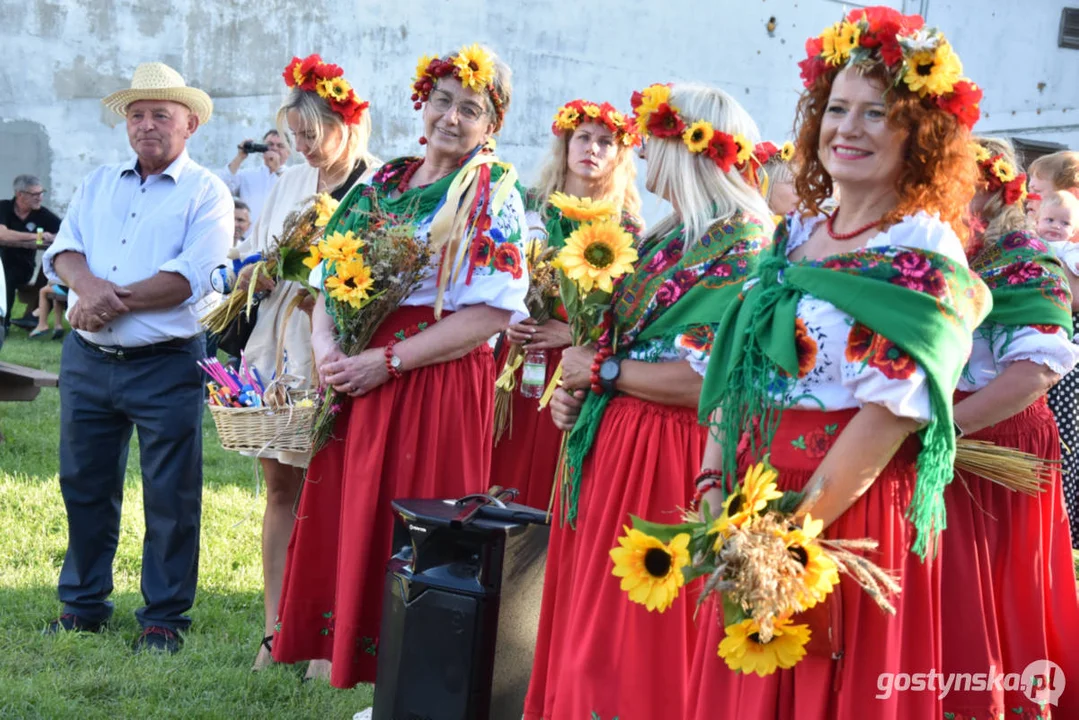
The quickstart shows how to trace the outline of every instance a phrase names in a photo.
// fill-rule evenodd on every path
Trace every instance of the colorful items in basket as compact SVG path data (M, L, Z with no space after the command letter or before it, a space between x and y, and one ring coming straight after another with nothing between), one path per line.
M821 536L824 523L798 511L805 497L804 493L777 490L777 472L762 462L748 469L743 479L726 498L717 518L706 505L700 514L688 510L680 524L651 523L631 516L632 526L609 553L614 563L613 572L631 601L662 613L674 602L684 584L702 576L705 580L697 604L718 593L725 633L717 652L732 670L764 676L796 665L807 654L810 645L828 644L826 627L813 627L828 613L806 612L823 605L838 584L841 572L860 584L885 612L896 612L888 598L900 592L899 584L885 571L865 558L878 545L874 539L827 539ZM705 472L698 483L709 489L714 485L714 473Z
M207 384L209 394L208 405L231 408L278 407L289 404L288 394L284 385L289 385L290 376L284 375L278 378L275 370L267 383L255 366L248 363L245 356L241 354L240 370L223 365L215 358L198 361L198 365L213 381ZM313 405L312 399L300 400L300 406ZM275 392L279 386L282 392Z

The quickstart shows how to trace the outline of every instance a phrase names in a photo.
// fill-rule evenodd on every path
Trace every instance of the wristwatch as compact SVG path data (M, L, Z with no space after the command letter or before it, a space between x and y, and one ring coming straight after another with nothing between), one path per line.
M392 369L400 372L402 362L400 357L395 354L391 354L389 360L389 364Z
M613 356L607 358L601 363L598 375L599 377L599 383L605 394L609 396L614 395L616 391L615 385L620 376L622 359Z

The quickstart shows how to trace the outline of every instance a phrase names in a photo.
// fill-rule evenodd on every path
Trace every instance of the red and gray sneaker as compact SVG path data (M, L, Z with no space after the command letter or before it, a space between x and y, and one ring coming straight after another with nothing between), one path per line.
M146 651L158 651L173 654L179 652L183 643L183 639L178 633L171 629L159 626L146 626L139 637L134 641L132 649L136 654Z

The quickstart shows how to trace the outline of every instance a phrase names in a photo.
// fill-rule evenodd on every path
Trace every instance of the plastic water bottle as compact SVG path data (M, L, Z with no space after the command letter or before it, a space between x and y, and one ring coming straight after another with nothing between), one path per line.
M530 398L540 398L545 390L547 362L547 355L545 350L527 350L524 361L520 391L523 396Z

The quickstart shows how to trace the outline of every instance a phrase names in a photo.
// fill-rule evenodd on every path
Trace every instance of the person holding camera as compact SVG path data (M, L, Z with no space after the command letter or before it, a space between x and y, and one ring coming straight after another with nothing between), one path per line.
M249 207L251 223L255 223L272 189L282 173L289 154L288 145L277 129L271 129L265 133L260 144L248 138L239 144L237 154L223 171L219 174L234 195L244 201ZM240 167L251 153L263 154L263 166L241 170Z

